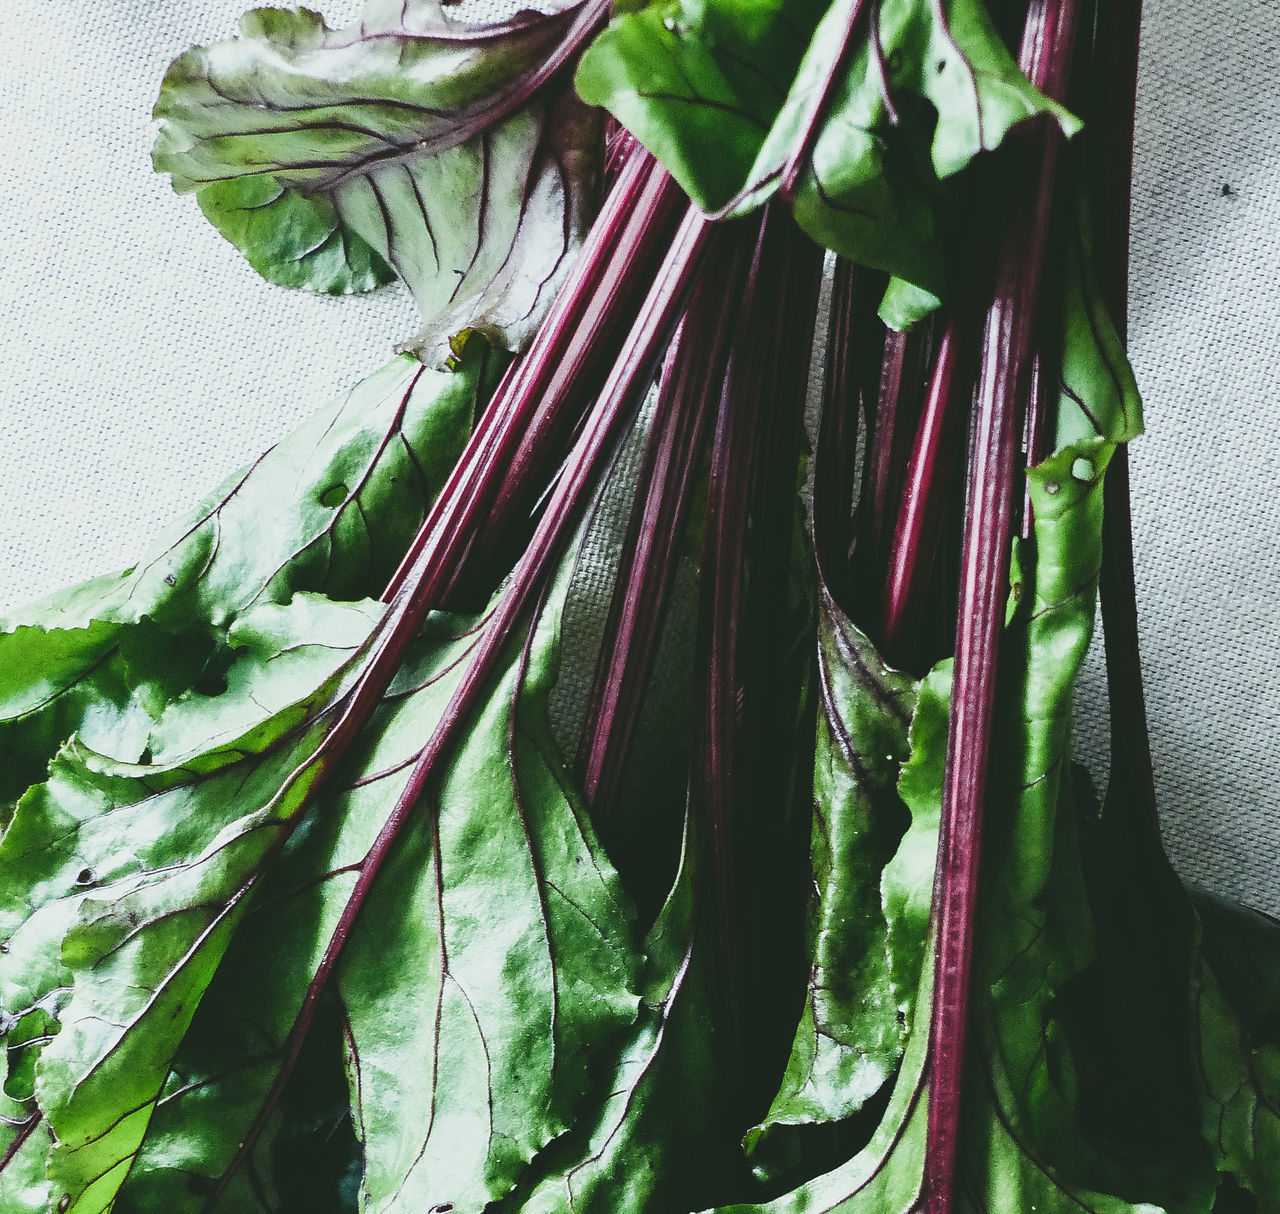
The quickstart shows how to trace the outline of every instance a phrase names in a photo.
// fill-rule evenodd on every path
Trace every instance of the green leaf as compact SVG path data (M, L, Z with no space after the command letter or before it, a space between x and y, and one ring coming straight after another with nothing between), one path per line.
M918 968L909 974L905 996L895 987L888 920L896 920L903 908L895 897L882 906L881 872L897 850L912 853L916 841L902 842L907 815L896 796L897 773L908 752L908 727L917 693L915 680L886 666L870 643L824 592L820 600L818 681L820 702L815 755L814 812L811 850L814 886L809 929L811 968L803 1012L782 1085L762 1125L752 1134L751 1159L759 1175L781 1170L772 1157L792 1152L777 1141L786 1128L843 1119L858 1111L896 1072L905 1039L905 1003L918 981ZM932 868L933 848L925 844L927 867Z
M285 603L301 590L349 601L379 595L466 441L476 409L492 387L499 362L478 338L468 342L453 372L430 371L409 357L398 358L331 403L170 527L131 571L96 579L16 611L0 623L0 745L15 761L0 768L0 805L12 805L28 786L43 779L56 749L75 732L86 746L126 762L139 761L156 720L171 701L190 688L222 685L228 659L228 631L240 614L260 603Z
M252 667L265 696L284 705L273 717L247 699L235 721L221 705L206 749L191 763L187 746L179 764L121 764L72 742L56 760L50 780L24 796L1 846L8 870L22 877L8 888L3 920L9 948L0 958L0 998L6 1008L25 1008L53 998L58 1028L37 1062L35 1098L57 1140L49 1156L49 1179L70 1210L105 1211L131 1163L178 1045L260 873L289 833L316 773L318 751L329 729L324 712L357 658L383 608L313 599L289 608L265 606L245 618L244 632L254 634L240 661ZM254 616L270 617L258 630Z
M753 6L747 18L731 0L660 0L622 12L589 49L580 64L576 83L584 100L605 106L662 160L701 208L738 214L762 204L781 186L786 166L798 156L802 169L793 201L796 220L815 240L856 261L903 279L887 310L891 323L903 325L936 305L943 286L935 218L939 181L964 168L980 151L997 147L1013 125L1038 113L1051 113L1069 134L1078 129L1079 121L1031 87L1000 40L980 0L887 0L874 8L874 30L863 0L837 0L828 7ZM855 32L847 55L841 52L851 22ZM815 106L822 112L811 134Z
M1096 1134L1080 1116L1071 1001L1085 998L1108 1024L1116 1012L1104 971L1092 967L1094 914L1081 866L1076 791L1069 776L1071 691L1092 634L1101 551L1102 477L1115 446L1096 430L1061 449L1030 473L1035 543L1016 555L1022 593L1014 604L1002 650L1000 724L984 830L983 895L976 942L972 1015L956 1195L960 1209L979 1211L1028 1210L1122 1214L1163 1210L1207 1211L1213 1202L1213 1173L1185 1123L1180 1136L1163 1142L1157 1158L1134 1159L1123 1144ZM931 929L919 913L887 918L889 959L914 959L920 990L909 1006L905 1053L885 1113L867 1145L838 1167L769 1203L724 1207L731 1210L822 1211L913 1214L923 1197L930 1073L928 1036L933 958ZM906 906L927 907L935 854L923 842L934 838L943 782L950 672L945 662L921 686L910 734L911 754L899 777L899 793L912 812L912 826L882 875L886 911L892 909L896 890L908 891ZM1100 374L1082 379L1086 413L1114 426L1126 403L1123 392L1105 396L1115 379ZM1180 1082L1176 1074L1145 1099L1157 1103ZM1082 352L1087 326L1077 326L1076 352Z
M1139 391L1122 343L1103 302L1095 270L1090 218L1083 196L1077 202L1075 222L1066 251L1064 271L1064 325L1060 393L1057 412L1057 445L1059 449L1101 436L1112 443L1127 442L1143 433L1142 404Z
M523 652L513 654L510 667L467 733L436 794L429 792L424 827L407 840L359 919L338 978L347 1019L353 1110L364 1156L363 1209L407 1213L442 1205L475 1210L510 1190L533 1155L566 1130L590 1085L588 1067L636 1017L636 963L631 910L550 735L545 704L558 653L563 586ZM423 699L411 695L387 723L378 746L380 770L391 768L397 738L411 749L426 732L423 714L434 698L430 688Z
M652 1210L686 1208L693 1194L711 1190L729 1162L729 1146L715 1117L722 1063L712 1022L716 966L713 938L700 905L699 850L692 824L687 823L683 851L675 883L646 941L639 1016L608 1074L598 1106L582 1115L572 1130L540 1155L519 1187L497 1207L495 1214L566 1214L586 1210L606 1210L613 1214L647 1214Z
M196 193L205 215L271 281L333 292L364 290L400 275L414 294L425 326L416 341L432 361L447 357L449 336L475 328L503 347L518 350L532 337L592 217L598 166L599 123L554 73L553 56L574 29L575 8L547 16L527 12L500 26L466 26L449 21L431 0L368 3L358 24L334 31L312 10L257 9L242 17L239 37L190 51L171 65L154 112L162 124L154 155L156 169L170 173L176 190Z
M430 790L367 900L338 962L335 1009L352 1088L341 1125L355 1130L361 1209L417 1211L453 1201L460 1208L477 1208L511 1188L532 1155L567 1128L589 1085L587 1062L599 1052L607 1058L636 1013L631 911L570 786L545 724L546 687L558 656L560 596L545 611L527 654L516 648L458 753ZM225 1173L278 1076L283 1047L371 846L462 674L484 621L433 615L355 751L269 871L177 1056L149 1134L122 1195L123 1210L197 1211ZM257 1209L257 1192L285 1193L278 1160L287 1119L272 1116L222 1200Z
M1280 1044L1256 1042L1245 1029L1207 961L1201 956L1193 972L1191 992L1192 1021L1196 1039L1198 1068L1203 1086L1203 1132L1219 1172L1231 1175L1258 1198L1260 1214L1280 1212Z

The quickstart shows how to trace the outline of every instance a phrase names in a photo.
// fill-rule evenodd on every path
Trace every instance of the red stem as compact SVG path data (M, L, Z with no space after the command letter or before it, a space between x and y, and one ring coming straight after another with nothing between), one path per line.
M566 283L526 354L509 371L382 597L390 602L412 581L422 613L439 607L462 575L464 558L472 571L484 546L476 537L491 534L494 523L505 526L567 425L574 419L583 381L613 347L607 336L620 325L623 309L651 276L658 245L680 196L678 186L643 150L631 159L597 219Z
M742 337L758 297L763 246L772 208L766 208L759 222L745 293L735 318L738 335L721 393L713 443L702 561L697 668L702 709L692 780L695 801L703 807L709 820L719 944L719 959L725 998L731 1057L740 1057L743 1037L737 921L734 812L735 798L735 748L739 719L738 678L738 636L745 571L748 503L755 443L760 427L761 393L744 389L743 361L748 355Z
M735 247L727 247L702 276L673 345L671 368L664 379L637 483L638 504L632 513L604 635L610 640L602 653L581 734L587 749L583 766L583 788L598 828L606 832L635 727L640 713L691 506L699 457L714 401L719 397L725 375L733 311L724 302L735 297L741 283Z
M0 1158L0 1172L4 1171L20 1151L42 1120L43 1112L37 1109L26 1119L9 1145Z
M905 332L890 330L886 335L880 385L875 412L871 455L870 540L872 567L863 567L880 585L890 559L891 541L896 529L909 453L920 417L922 368L927 340L926 325L920 324Z
M1037 296L1044 256L1059 140L1042 122L1015 135L1011 151L1021 153L1017 180L1026 182L1006 212L993 303L988 313L972 430L953 685L934 898L937 953L929 1039L930 1083L923 1198L928 1214L950 1214L956 1167L971 969L977 909L982 817L986 794L1000 640L1008 588L1008 564L1022 416L1029 386ZM1051 97L1064 97L1077 15L1077 0L1032 0L1019 60L1029 79Z
M813 469L813 528L814 550L823 582L848 610L849 559L854 543L854 486L858 477L858 421L861 398L856 336L860 274L852 262L840 257L832 281L822 406Z
M896 523L886 578L883 605L883 637L886 657L893 663L914 669L910 658L925 610L926 592L939 543L944 513L960 473L960 462L955 456L961 449L972 381L971 360L966 353L972 342L971 326L953 316L939 343L918 430L907 470L902 505Z
M795 353L812 351L823 258L820 248L798 229L785 209L776 206L770 213L756 297L741 334L743 354L734 395L752 394L759 397L745 558L748 575L739 626L738 680L742 716L737 739L734 817L738 846L735 878L739 915L734 930L742 947L742 1011L748 1061L742 1072L756 1079L743 1090L744 1127L764 1116L787 1062L805 981L803 908L810 879L812 735L800 722L804 678L813 651L811 611L791 589L799 503L797 488L810 360ZM797 748L806 757L792 762L793 739L807 737L811 744Z

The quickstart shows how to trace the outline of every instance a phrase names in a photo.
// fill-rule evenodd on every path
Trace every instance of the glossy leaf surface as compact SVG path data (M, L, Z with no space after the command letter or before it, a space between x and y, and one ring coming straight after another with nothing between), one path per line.
M777 1127L839 1120L858 1111L895 1073L906 1038L906 1019L919 974L911 959L895 955L890 940L918 933L920 923L897 931L900 918L911 913L910 894L892 879L883 891L880 877L891 857L902 848L904 858L894 875L907 872L905 857L917 848L916 839L902 840L907 817L896 792L898 771L908 752L908 727L918 694L915 680L886 666L870 642L824 592L820 605L818 654L819 715L816 740L812 850L814 893L810 911L811 970L804 1009L783 1084L763 1125L764 1137L753 1143L752 1159L758 1169L766 1162ZM926 884L924 915L927 919L927 880L934 854L926 841L922 850Z
M793 162L800 166L793 200L796 220L814 239L854 261L890 272L916 288L915 313L943 288L936 216L937 181L959 171L981 151L999 146L1012 125L1037 113L1050 112L1070 132L1079 122L1030 86L996 33L980 0L886 0L880 4L838 0L827 8L815 4L742 6L723 0L661 0L624 10L584 55L576 79L584 99L606 107L650 148L704 210L740 213L762 203L781 187Z
M130 763L141 758L156 720L173 699L194 686L221 687L228 659L227 631L241 613L260 603L285 603L298 591L312 591L341 601L379 595L470 433L472 420L491 387L498 360L475 339L451 372L433 372L409 357L396 359L307 420L292 435L226 482L164 532L132 570L99 578L13 612L0 623L0 746L15 759L0 769L0 805L13 803L28 785L41 781L57 748L75 732L86 746Z

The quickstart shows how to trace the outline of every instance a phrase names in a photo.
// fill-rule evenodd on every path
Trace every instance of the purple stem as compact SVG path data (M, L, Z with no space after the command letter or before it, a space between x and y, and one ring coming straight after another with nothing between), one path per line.
M870 455L870 495L862 542L868 546L859 568L877 585L884 585L904 491L905 472L922 411L922 369L928 336L924 324L903 332L889 330L886 334L880 384L875 412Z
M710 225L690 209L630 332L623 356L616 363L572 455L570 473L559 481L529 546L489 618L460 683L412 769L406 785L359 868L357 879L281 1051L281 1065L256 1119L202 1209L212 1210L257 1140L275 1108L296 1063L322 995L365 900L398 835L416 807L430 777L470 719L518 623L545 586L616 440L677 316L697 268ZM412 578L396 600L414 590Z
M787 1062L799 1008L792 998L805 988L803 909L809 880L812 749L798 748L808 757L798 768L790 761L799 725L804 677L813 653L811 612L790 591L799 512L797 484L810 360L795 353L812 350L823 253L794 223L784 207L770 207L753 303L740 336L743 358L735 365L735 399L755 395L756 428L745 564L749 572L739 628L738 682L742 709L738 734L734 816L737 845L738 939L743 941L742 1006L748 1065L742 1072L759 1078L742 1092L748 1124L764 1114Z
M760 430L761 393L743 389L744 322L758 301L761 259L771 206L760 219L745 290L736 319L738 334L722 389L713 442L702 563L697 666L702 708L691 783L695 802L704 807L709 821L721 969L724 986L731 1056L740 1056L742 1037L737 916L734 821L735 787L735 746L739 717L738 678L738 629L742 611L748 504L755 442Z
M876 314L878 294L868 272L842 258L835 262L824 373L823 402L814 462L814 536L816 557L823 582L845 610L850 610L850 561L854 546L854 489L858 478L857 443L860 416L870 431L871 405L877 392L886 330Z
M843 600L847 575L847 564L852 544L852 495L857 473L856 452L859 395L851 341L854 319L857 271L851 262L840 258L834 270L829 316L829 333L824 371L823 405L814 458L814 539L818 566L837 599Z
M545 470L550 462L560 462L582 417L580 402L594 394L621 349L626 333L626 303L639 297L655 276L663 251L669 247L676 219L687 199L666 171L655 166L595 288L585 295L580 313L557 324L547 341L560 343L558 351L540 356L521 395L537 406L521 429L512 431L509 442L485 467L487 509L476 513L466 571L461 569L449 589L450 596L464 584L479 582L482 601L491 593L495 562L499 576L504 575L528 538L530 514L536 507L535 493L545 486ZM649 155L639 148L638 155L652 165Z
M415 600L435 610L460 577L463 558L475 550L477 533L489 528L494 517L504 523L550 458L553 441L575 417L582 385L611 343L606 339L621 324L627 306L649 278L681 193L671 178L642 150L632 157L592 228L571 275L526 354L512 366L382 597L391 602L410 581L416 585Z
M883 605L883 636L886 659L909 669L916 666L910 659L921 626L932 569L938 548L946 508L962 471L956 455L962 449L972 378L967 352L972 342L971 326L964 318L952 317L939 343L910 460L890 553Z
M634 730L641 711L696 484L696 474L713 403L720 395L727 363L733 311L724 302L735 297L741 281L736 242L729 241L713 252L673 343L670 369L664 378L636 486L637 506L633 509L604 634L606 638L581 734L587 751L583 764L583 788L598 828L606 833Z
M37 1108L23 1123L8 1147L0 1157L0 1172L4 1171L20 1151L42 1120L43 1112Z
M987 319L972 429L952 699L934 891L936 962L929 1042L930 1081L924 1185L927 1214L951 1214L957 1154L970 980L977 908L982 816L985 802L1000 640L1008 587L1008 563L1023 407L1029 386L1037 298L1049 220L1060 138L1042 122L1014 134L1011 151L1019 153L1017 188L1005 214L994 297ZM1025 27L1019 62L1029 79L1050 97L1064 97L1077 18L1077 0L1032 0Z

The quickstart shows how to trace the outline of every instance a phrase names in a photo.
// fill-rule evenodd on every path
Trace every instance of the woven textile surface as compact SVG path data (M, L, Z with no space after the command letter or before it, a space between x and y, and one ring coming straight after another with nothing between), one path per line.
M187 46L230 34L244 0L5 0L0 7L0 511L0 611L72 581L129 565L162 524L352 381L381 364L416 327L412 302L397 288L355 299L321 298L268 285L149 165L154 95L167 63ZM1274 370L1280 325L1280 87L1270 66L1280 58L1280 7L1271 0L1236 0L1212 7L1189 0L1146 0L1134 206L1130 349L1147 404L1148 433L1133 449L1139 589L1152 735L1169 848L1184 875L1227 896L1280 915L1280 497L1274 489L1280 457L1280 391ZM1105 757L1104 689L1099 659L1091 664L1080 695L1080 734L1085 756L1096 769ZM311 0L335 25L355 15L356 0Z

